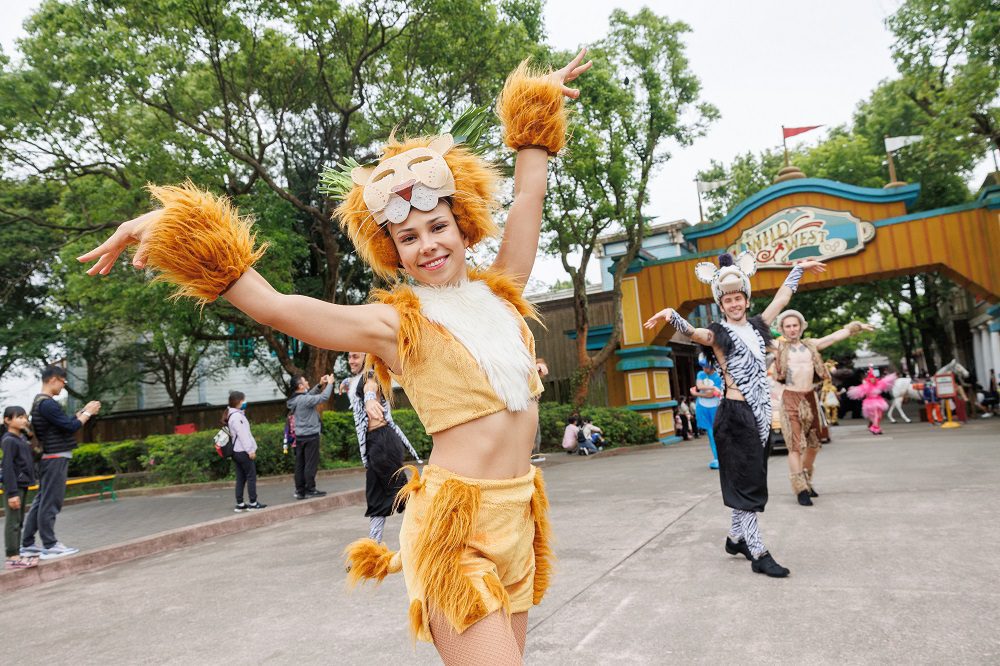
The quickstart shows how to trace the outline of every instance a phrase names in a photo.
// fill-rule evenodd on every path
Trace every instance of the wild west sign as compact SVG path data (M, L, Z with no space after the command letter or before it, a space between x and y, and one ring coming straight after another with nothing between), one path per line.
M874 238L875 228L873 224L861 220L848 211L837 211L810 206L800 206L779 211L742 233L736 242L727 249L734 255L746 250L754 254L759 268L784 268L799 260L817 258L825 260L858 253Z

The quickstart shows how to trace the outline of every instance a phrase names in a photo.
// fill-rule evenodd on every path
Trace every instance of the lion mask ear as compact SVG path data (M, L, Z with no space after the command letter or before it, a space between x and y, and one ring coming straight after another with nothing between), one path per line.
M707 284L711 284L718 270L714 264L710 262L699 262L695 268L695 275L700 281Z
M748 251L744 251L735 259L734 263L747 277L751 277L757 272L757 263L752 253Z
M359 166L351 170L351 180L357 185L364 187L368 182L374 169L373 167L367 167Z
M443 156L454 146L454 140L451 134L445 133L434 138L427 147Z

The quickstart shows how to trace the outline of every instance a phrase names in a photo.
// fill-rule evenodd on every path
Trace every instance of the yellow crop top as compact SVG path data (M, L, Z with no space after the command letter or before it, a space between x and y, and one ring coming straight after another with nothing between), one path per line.
M401 374L392 373L381 359L371 357L377 379L386 390L392 378L401 385L428 433L432 434L503 410L522 411L544 390L536 369L534 338L523 316L535 316L532 306L524 300L518 287L506 276L493 272L475 272L469 281L457 286L437 287L397 287L391 291L375 292L375 300L392 305L400 315L399 352Z

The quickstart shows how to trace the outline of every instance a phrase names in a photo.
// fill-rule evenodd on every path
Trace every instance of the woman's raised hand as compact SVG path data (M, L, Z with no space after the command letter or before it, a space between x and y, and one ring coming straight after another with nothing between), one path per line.
M160 215L161 210L155 210L121 224L111 236L99 246L77 258L81 262L98 261L87 271L87 275L107 275L122 252L131 244L138 243L139 247L132 261L133 266L138 269L145 268L146 253L142 243L143 234Z
M666 323L669 323L675 312L673 308L665 308L654 315L643 324L646 329L652 329L655 325L657 321L661 320Z
M585 47L567 65L560 69L553 72L550 76L561 84L563 94L570 98L575 99L579 97L580 93L579 89L569 88L565 84L574 80L589 69L593 65L593 61L588 61L584 64L580 65L587 52Z

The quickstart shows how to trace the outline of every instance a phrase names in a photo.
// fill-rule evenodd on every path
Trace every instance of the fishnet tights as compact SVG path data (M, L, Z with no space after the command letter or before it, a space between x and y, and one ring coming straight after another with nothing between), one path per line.
M461 634L456 633L441 614L431 612L430 626L434 644L445 666L479 666L486 664L501 666L522 666L525 647L528 613L524 612L512 614L509 622L502 610L491 614L469 627Z

